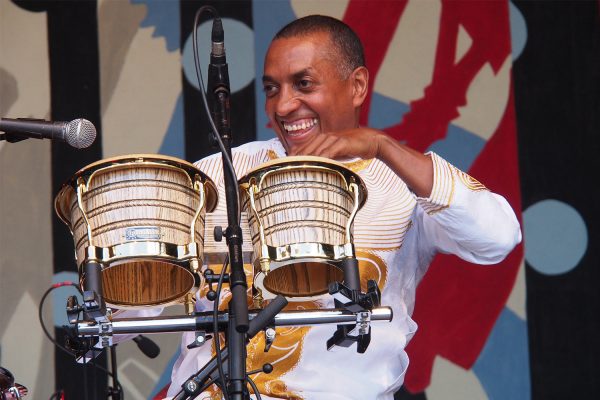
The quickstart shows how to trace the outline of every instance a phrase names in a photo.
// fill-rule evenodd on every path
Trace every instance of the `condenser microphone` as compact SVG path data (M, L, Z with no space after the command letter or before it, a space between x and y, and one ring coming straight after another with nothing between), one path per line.
M66 143L73 147L80 149L88 147L93 143L96 137L96 128L91 122L85 119L77 119L67 122L57 122L34 119L19 118L19 119L0 118L0 130L6 134L0 136L0 140L4 139L9 142L15 142L29 138L58 140Z
M208 92L214 92L219 89L226 89L229 93L229 79L224 42L224 31L221 19L219 17L215 17L213 21L211 36L211 45L210 62L208 72Z

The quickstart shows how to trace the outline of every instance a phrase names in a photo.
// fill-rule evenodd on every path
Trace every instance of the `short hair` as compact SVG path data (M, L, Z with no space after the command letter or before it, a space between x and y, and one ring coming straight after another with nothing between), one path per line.
M285 26L274 36L273 41L277 39L289 38L309 35L314 33L323 32L328 33L332 44L339 54L341 61L339 65L340 71L345 79L358 67L365 66L364 52L362 44L357 34L345 23L333 17L321 15L309 15L293 21Z

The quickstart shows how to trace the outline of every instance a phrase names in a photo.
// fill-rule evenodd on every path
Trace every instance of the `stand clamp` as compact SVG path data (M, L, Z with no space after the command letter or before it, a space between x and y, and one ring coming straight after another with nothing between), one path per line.
M329 285L329 292L334 298L335 307L345 309L356 314L356 325L338 325L336 330L330 339L327 340L327 349L330 350L335 346L346 347L350 347L353 343L357 343L357 353L364 353L370 344L371 336L371 315L373 308L380 306L381 300L381 294L376 282L370 279L367 284L367 293L361 293L360 290L352 290L338 282L334 282Z

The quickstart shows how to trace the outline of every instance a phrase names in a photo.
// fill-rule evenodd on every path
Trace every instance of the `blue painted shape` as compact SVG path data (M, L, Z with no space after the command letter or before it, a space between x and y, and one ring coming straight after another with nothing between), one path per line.
M527 326L526 321L517 316L514 312L505 307L501 313L478 359L473 367L473 371L478 378L490 400L529 400L531 396L531 388Z
M76 295L80 304L84 303L82 297L77 289L71 286L65 286L53 290L52 295L48 297L52 300L52 305L48 304L48 299L44 306L45 311L49 306L53 306L53 316L54 326L59 327L69 324L66 312L66 301L69 296ZM70 281L76 284L79 284L79 275L75 272L68 272L64 271L53 275L52 282L53 284L66 281Z
M172 117L158 153L184 159L185 157L184 123L183 100L183 95L180 94L176 102L175 108L173 112Z
M255 68L256 72L255 87L256 99L255 103L256 111L256 124L257 140L268 140L275 137L275 133L267 127L268 119L264 111L265 98L262 85L262 76L264 68L264 57L272 38L283 26L297 18L288 0L284 1L280 0L255 0L252 5L253 11L253 20L255 45L254 46L256 54L255 61Z
M130 0L132 4L142 4L146 6L147 11L146 16L139 26L144 27L155 27L152 37L158 37L162 36L166 39L167 51L173 51L178 50L180 46L180 6L178 0L161 1L153 0Z
M527 27L525 19L519 9L511 2L509 2L509 8L510 28L511 36L512 54L512 58L513 62L520 56L525 47L527 40L528 33L527 32Z
M171 383L171 373L173 369L174 365L178 358L180 354L180 350L178 346L178 350L174 354L166 366L163 372L157 382L148 399L148 400L152 400L163 388Z
M222 18L223 28L226 33L225 40L230 81L230 91L234 93L248 86L255 78L255 73L254 33L251 28L241 21L230 18ZM200 62L200 67L205 86L206 84L210 50L210 41L212 26L212 22L208 21L203 23L198 27L197 34L198 51ZM190 32L183 47L182 60L184 75L188 82L197 89L200 87L196 72L193 50L193 33Z
M454 125L450 125L448 129L446 137L433 143L428 149L436 153L451 163L458 168L464 171L468 171L472 164L486 144L486 140L464 129Z
M378 129L383 129L397 124L401 121L403 116L410 108L408 104L396 100L381 94L373 92L369 114L369 126Z
M547 199L530 206L523 213L523 221L525 242L525 258L532 268L543 274L554 275L565 273L576 267L584 256L588 245L588 234L585 222L577 210L568 204L557 200Z

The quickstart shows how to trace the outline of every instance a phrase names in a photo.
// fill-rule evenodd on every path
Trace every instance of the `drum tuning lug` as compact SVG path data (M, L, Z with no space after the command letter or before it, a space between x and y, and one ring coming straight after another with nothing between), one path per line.
M207 335L206 332L202 331L197 331L195 337L194 342L188 345L187 346L188 349L192 349L200 347L206 343L206 341L212 339L212 335Z
M264 352L268 352L270 349L276 337L276 330L272 327L267 327L264 331L265 339L265 343Z

